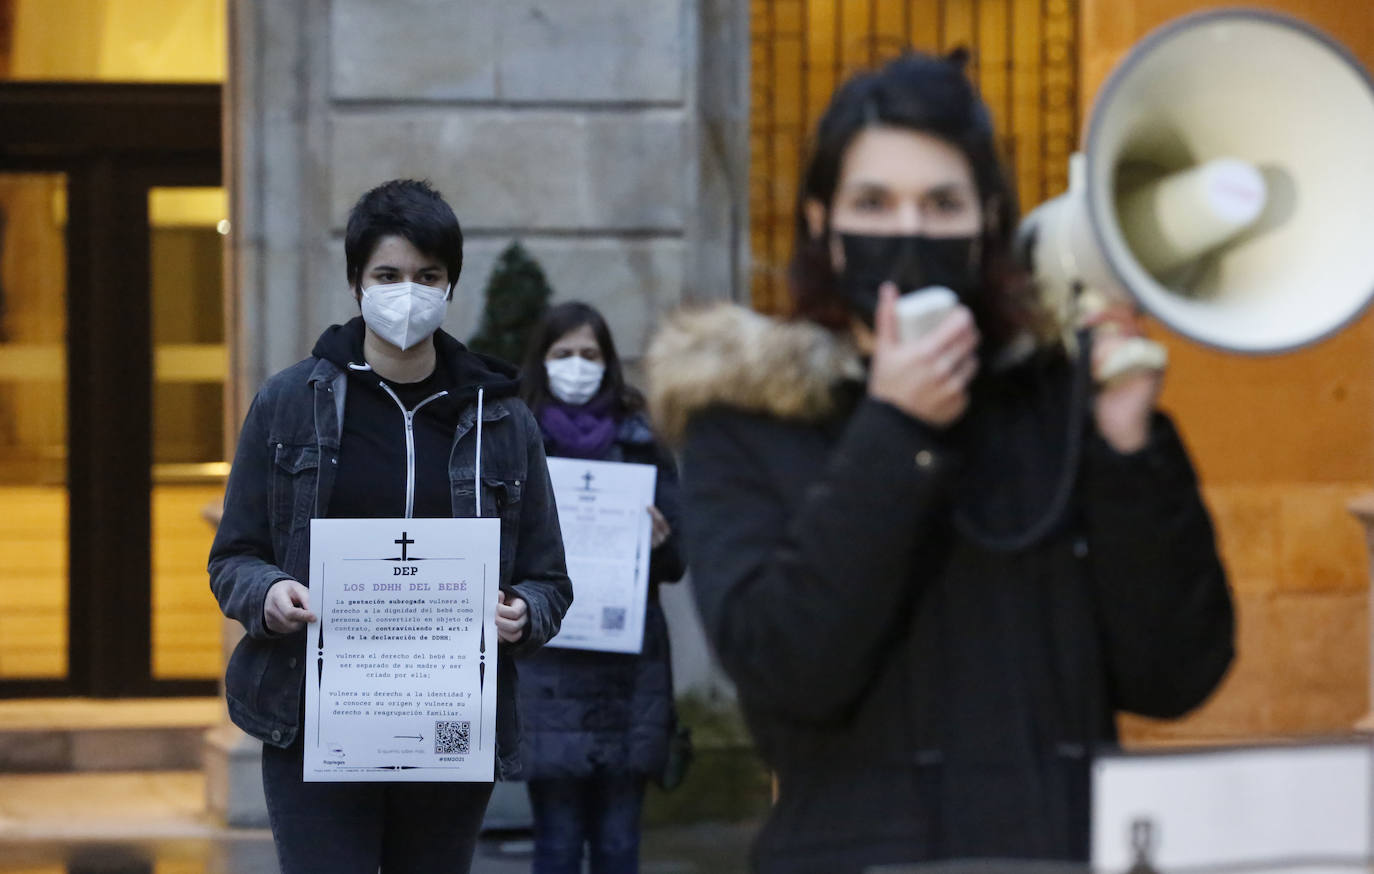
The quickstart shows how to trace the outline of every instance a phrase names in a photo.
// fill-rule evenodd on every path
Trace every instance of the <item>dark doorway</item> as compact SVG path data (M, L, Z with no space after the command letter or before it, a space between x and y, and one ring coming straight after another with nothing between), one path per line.
M153 335L160 329L153 294L159 285L175 296L185 284L156 270L153 251L159 246L151 219L158 193L221 186L221 88L203 85L0 83L0 196L0 258L0 268L26 258L27 273L0 270L0 345L10 341L0 362L0 481L15 486L17 496L4 511L12 534L0 547L9 556L0 583L16 606L5 608L14 655L0 646L0 697L63 695L122 696L214 694L216 682L202 671L180 676L156 667L154 655L154 542L155 418L173 410L197 430L218 437L213 385L163 391L162 379L194 386L195 376L162 373L169 368L213 370L213 344L183 342L166 356ZM17 203L30 212L52 209L53 241L23 233L24 224L2 210ZM172 240L159 245L211 254L188 262L215 272L218 246L211 239ZM195 330L179 323L204 319L222 329L222 311L203 313L181 301L172 329L195 341ZM41 595L37 587L56 572L66 586ZM35 641L26 663L25 634ZM39 536L63 528L61 539Z

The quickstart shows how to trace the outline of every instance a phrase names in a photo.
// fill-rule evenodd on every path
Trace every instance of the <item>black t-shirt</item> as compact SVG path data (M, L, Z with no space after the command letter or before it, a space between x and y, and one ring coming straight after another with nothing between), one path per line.
M413 415L415 479L412 517L423 518L445 518L453 516L448 464L454 436L456 406L446 368L437 367L428 377L416 383L395 383L383 380L372 371L349 372L337 475L326 515L331 518L400 518L405 516L407 477L406 415L396 401L381 385L385 382ZM449 396L426 400L443 391L450 391Z

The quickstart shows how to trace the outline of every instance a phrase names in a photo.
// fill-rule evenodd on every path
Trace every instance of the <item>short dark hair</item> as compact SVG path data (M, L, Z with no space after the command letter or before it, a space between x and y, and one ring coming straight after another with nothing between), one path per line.
M618 418L644 408L644 399L641 393L625 382L621 363L607 323L598 310L582 301L569 301L551 307L530 334L522 369L520 396L531 409L538 412L551 398L544 361L549 348L561 337L585 325L590 326L601 351L605 368L602 385L597 397L613 397L613 412Z
M805 212L806 201L815 199L825 206L828 221L845 153L855 138L868 126L885 126L933 135L957 148L969 161L984 211L982 278L993 300L988 323L979 326L995 347L1036 320L1023 272L1016 267L1011 251L1018 217L1017 197L998 155L990 113L965 73L968 53L960 49L943 58L909 50L877 70L858 74L841 85L832 97L812 139L795 208L794 244L788 277L796 316L837 330L848 326L851 318L831 264L828 234L813 237Z
M362 195L350 212L345 234L346 273L350 285L356 292L361 290L362 272L381 239L393 235L405 238L419 251L444 263L448 274L450 292L455 285L461 273L463 237L456 215L440 194L427 180L399 179L381 184Z

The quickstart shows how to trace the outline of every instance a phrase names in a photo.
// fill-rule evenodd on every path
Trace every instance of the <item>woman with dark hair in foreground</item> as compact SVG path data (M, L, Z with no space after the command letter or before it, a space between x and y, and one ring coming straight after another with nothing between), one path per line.
M1137 371L1100 387L1051 336L1009 254L1017 215L1012 187L997 160L989 114L964 74L964 58L909 54L841 86L819 124L798 200L791 282L797 312L785 323L730 307L679 313L656 338L649 355L651 403L664 434L682 436L686 532L700 613L717 654L732 678L760 750L778 777L779 797L755 845L753 867L762 872L857 872L873 865L953 858L1086 859L1088 851L1089 769L1094 749L1114 740L1117 710L1173 718L1201 704L1232 660L1233 607L1187 453L1168 419L1154 409L1162 374ZM929 286L946 286L960 302L924 336L899 337L896 297ZM1098 317L1094 360L1140 330L1132 313L1115 309Z

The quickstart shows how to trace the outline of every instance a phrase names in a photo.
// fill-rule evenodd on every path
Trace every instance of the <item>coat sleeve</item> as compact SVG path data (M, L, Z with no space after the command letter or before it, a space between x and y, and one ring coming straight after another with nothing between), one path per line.
M272 583L291 577L276 565L271 534L269 486L271 474L267 435L268 417L259 393L250 407L240 434L226 489L223 512L210 552L208 566L211 588L225 616L240 622L249 636L263 638L276 636L267 629L264 618L265 597Z
M687 540L693 563L693 587L705 628L719 659L749 704L800 722L823 723L845 719L906 627L906 613L915 594L919 538L942 499L945 475L931 430L890 405L868 399L861 402L820 474L795 505L787 505L767 471L781 441L798 438L794 428L769 420L722 410L703 413L689 424L683 458ZM786 475L812 477L811 471L787 470Z
M559 632L562 619L573 601L573 588L568 576L559 520L542 438L531 414L521 405L520 414L526 419L524 423L527 478L521 503L518 546L515 556L511 588L526 602L529 612L529 623L522 638L510 647L512 654L522 656L536 651Z
M1098 436L1090 441L1086 458L1085 515L1092 578L1097 600L1114 708L1159 718L1176 717L1198 706L1220 682L1233 657L1234 612L1223 568L1217 553L1212 526L1186 452L1171 422L1161 414L1156 414L1147 447L1127 456L1115 452Z
M676 582L682 578L686 569L686 560L682 532L682 502L680 485L676 464L672 456L665 448L655 446L657 470L654 504L663 515L670 528L670 535L660 546L652 550L648 578L651 583Z

